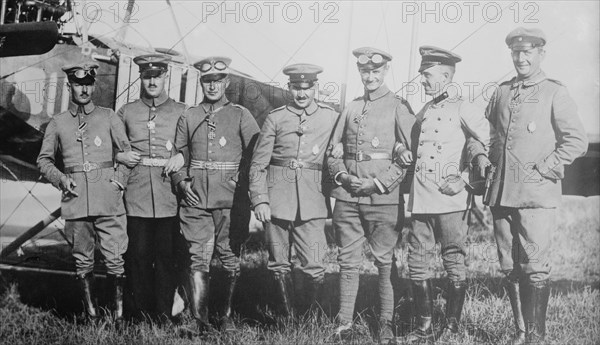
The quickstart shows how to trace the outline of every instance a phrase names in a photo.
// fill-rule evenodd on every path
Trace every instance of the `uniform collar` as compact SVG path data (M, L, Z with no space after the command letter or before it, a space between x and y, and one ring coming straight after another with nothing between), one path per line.
M164 89L159 96L155 98L147 96L143 91L142 94L141 98L142 102L148 106L148 107L157 106L161 105L162 104L167 101L169 97Z
M527 87L535 85L546 79L546 75L545 74L541 69L538 73L525 79L520 79L518 76L513 78L511 88L515 88L520 84L521 84L525 87Z
M95 106L91 100L90 102L83 106L83 111L85 115L89 115L95 108ZM73 103L75 102L70 101L69 108L70 113L74 116L78 115L77 114L77 111L80 106L80 105Z
M388 94L390 91L386 84L384 84L374 91L370 92L365 90L365 99L367 100L374 101Z
M206 98L201 102L202 106L205 111L205 112L209 112L211 109L211 105L212 107L212 111L214 111L230 103L226 96L224 94L223 97L216 102L215 103L211 103L206 101Z
M309 116L313 114L317 111L318 107L317 103L313 100L309 106L305 108L299 108L294 104L296 103L291 103L287 105L287 109L293 113L299 116L303 115L304 111Z

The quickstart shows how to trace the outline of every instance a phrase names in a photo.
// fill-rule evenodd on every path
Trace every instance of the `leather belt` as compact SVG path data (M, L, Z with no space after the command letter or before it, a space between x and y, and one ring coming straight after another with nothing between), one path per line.
M190 165L190 169L218 170L239 170L239 163L235 162L229 162L209 161L195 160L191 160Z
M292 159L288 160L284 159L273 159L270 161L270 165L285 167L289 168L293 170L299 169L322 170L323 165L318 163L313 163L303 162L296 159Z
M111 161L99 162L95 163L93 162L89 162L85 161L82 165L77 165L66 167L64 169L64 173L65 173L88 172L94 170L113 167L114 163Z
M163 167L168 161L168 159L164 158L142 158L140 164L144 166L157 167Z
M356 162L375 160L391 160L391 154L387 153L372 153L368 154L361 151L360 151L355 154L350 153L346 153L344 156L345 159L354 160L358 161Z

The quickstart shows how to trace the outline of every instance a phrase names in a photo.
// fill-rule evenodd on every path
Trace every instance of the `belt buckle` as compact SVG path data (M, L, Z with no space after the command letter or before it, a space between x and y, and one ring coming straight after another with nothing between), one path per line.
M294 159L292 160L290 160L289 164L289 168L293 170L299 169L300 167L300 165L298 161Z
M161 166L160 161L159 159L154 158L152 159L151 160L151 165L155 167L157 167Z
M360 152L357 152L356 157L356 161L359 162L363 161L364 159L364 155L362 151L358 151Z
M96 165L87 161L83 163L83 171L87 173L88 172L89 172L93 169L94 169Z
M213 170L218 168L218 167L217 163L213 162L206 162L204 163L205 169L209 170Z

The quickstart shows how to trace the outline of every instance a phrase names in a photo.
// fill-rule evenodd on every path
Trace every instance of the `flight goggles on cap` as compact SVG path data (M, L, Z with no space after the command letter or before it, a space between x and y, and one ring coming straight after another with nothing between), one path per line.
M159 69L147 69L141 72L141 75L142 79L158 78L166 73L166 70L165 70L161 68Z
M364 54L358 57L358 63L363 65L368 63L371 62L375 64L380 64L385 61L384 60L383 56L380 54L374 54L370 57Z
M69 74L79 79L82 79L89 75L90 76L94 78L97 76L96 68L90 68L88 69L78 69L70 73Z
M200 67L200 71L203 73L210 71L213 68L220 71L227 69L227 65L222 61L209 61L211 62L206 62L202 63Z

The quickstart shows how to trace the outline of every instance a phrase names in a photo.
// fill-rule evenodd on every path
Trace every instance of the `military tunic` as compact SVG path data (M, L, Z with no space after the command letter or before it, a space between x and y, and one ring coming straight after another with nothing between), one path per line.
M558 81L547 78L543 71L523 81L515 78L503 83L496 89L486 110L491 129L490 161L498 168L490 189L490 205L494 219L494 228L501 268L508 275L526 273L532 282L547 280L550 272L549 234L555 226L555 208L560 204L561 190L561 180L564 176L564 167L586 152L588 143L584 128L577 114L577 109L566 88ZM486 151L474 142L469 151L473 157ZM513 234L519 233L519 240L514 239ZM513 243L517 243L520 247L513 250Z
M219 102L212 104L205 102L195 107L189 108L178 120L175 144L177 150L187 150L186 169L172 175L172 180L175 185L184 180L190 180L194 191L201 201L196 205L190 206L182 199L180 203L180 224L182 232L189 245L192 270L208 272L212 255L215 247L226 271L239 271L239 260L232 251L229 241L230 212L234 202L234 194L239 177L239 166L244 153L259 132L259 128L255 120L248 110L241 106L231 103L224 97Z
M117 113L123 122L133 150L141 155L141 160L130 172L124 197L128 220L127 230L130 241L125 264L128 291L125 295L125 304L129 313L137 318L143 318L145 314L158 314L171 315L173 300L174 281L173 277L174 237L178 235L177 204L176 196L172 191L170 178L163 176L163 167L167 160L175 153L175 137L177 121L185 109L185 104L174 101L163 91L158 97L154 98L142 95L140 99L123 106Z
M78 193L77 197L63 193L61 204L62 217L66 220L65 230L73 239L73 255L76 260L77 274L82 275L92 271L94 260L94 231L100 238L100 249L106 260L109 274L123 274L122 255L126 252L128 242L125 227L125 210L122 198L123 188L126 184L127 173L125 168L121 166L115 169L113 161L113 150L120 151L130 150L130 146L122 123L112 110L96 106L91 102L81 107L71 102L67 111L53 117L47 126L41 150L37 160L38 166L44 177L50 181L54 186L59 187L61 177L65 175L73 179L76 184L74 191ZM65 173L56 167L57 154L61 155Z
M391 268L393 253L399 234L397 224L403 224L403 198L398 187L405 177L407 171L391 159L396 143L402 143L406 148L411 148L410 137L416 119L407 102L395 96L384 84L377 89L350 103L343 112L336 128L332 143L342 142L344 150L344 159L338 159L328 156L328 165L331 176L337 177L342 171L360 178L375 180L378 191L366 197L353 195L341 186L334 187L332 195L337 200L333 212L333 223L338 249L338 261L340 265L340 311L337 318L345 322L352 320L358 286L359 269L363 259L363 242L367 240L379 271L380 291L380 315L385 319L391 319L393 308L393 292L391 286Z
M171 189L171 179L162 175L165 160L170 158L175 151L175 137L177 121L186 108L185 104L170 99L164 91L157 99L143 97L122 107L117 113L124 123L133 150L139 153L142 158L142 162L131 169L125 194L125 205L128 216L157 218L177 216L177 200ZM151 167L152 162L159 163Z
M253 206L263 203L269 204L273 221L266 225L270 257L268 266L270 270L280 274L291 271L289 248L293 246L300 259L302 271L316 280L322 279L324 274L322 260L327 248L326 238L324 231L325 219L328 215L328 197L325 192L330 189L331 179L322 176L327 148L336 122L340 115L328 106L313 102L305 109L297 108L293 103L274 110L267 117L261 131L253 156L250 178L250 193ZM290 247L290 233L293 233L293 243Z
M452 196L441 193L439 189L448 175L456 175L468 182L468 158L463 156L466 138L470 137L479 141L485 146L489 145L489 125L484 115L483 109L480 111L467 101L460 98L447 98L438 102L434 100L427 103L417 115L412 148L415 161L415 170L407 209L412 212L412 227L408 235L409 250L408 259L409 272L412 280L424 280L432 278L429 261L435 256L436 241L440 241L443 264L451 281L461 281L466 279L466 271L464 261L466 253L464 246L466 241L468 226L464 212L468 206L469 193L466 188Z

